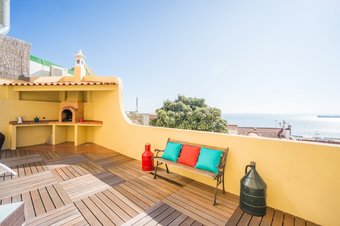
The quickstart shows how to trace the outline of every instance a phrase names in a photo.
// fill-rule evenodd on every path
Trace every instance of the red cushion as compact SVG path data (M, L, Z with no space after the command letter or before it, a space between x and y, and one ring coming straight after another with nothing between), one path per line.
M200 147L187 145L184 144L181 151L180 156L178 160L178 164L179 163L194 167L195 166L198 159L198 158L200 151Z

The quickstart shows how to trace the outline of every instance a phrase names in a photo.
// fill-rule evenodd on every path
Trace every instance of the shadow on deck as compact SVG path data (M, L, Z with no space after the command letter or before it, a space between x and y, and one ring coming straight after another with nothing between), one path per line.
M141 171L141 162L94 144L86 144L76 147L69 143L65 143L56 146L42 145L20 148L14 151L7 150L1 152L1 162L11 167L18 175L0 174L0 205L24 201L25 225L49 225L53 224L66 225L204 225L315 225L309 222L274 209L268 208L267 215L263 217L253 217L245 213L238 208L238 197L230 193L218 194L218 205L212 206L214 188L208 186L176 174L166 174L163 170L159 173L169 180L159 178L154 180L152 174Z

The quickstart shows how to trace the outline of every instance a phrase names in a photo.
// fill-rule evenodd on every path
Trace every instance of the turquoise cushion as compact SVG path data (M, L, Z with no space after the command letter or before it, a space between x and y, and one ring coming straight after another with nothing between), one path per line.
M205 148L202 147L200 153L198 160L195 167L196 168L204 170L210 171L216 174L218 173L218 166L220 162L220 159L223 153L221 150L217 150Z
M182 146L183 145L178 143L172 142L168 142L166 147L162 156L163 159L169 160L175 162L177 162L177 160L179 156Z

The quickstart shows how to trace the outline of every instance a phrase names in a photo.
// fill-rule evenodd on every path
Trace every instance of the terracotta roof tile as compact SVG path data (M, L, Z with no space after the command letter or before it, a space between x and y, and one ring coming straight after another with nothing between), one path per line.
M233 130L237 130L238 128L238 126L234 124L228 124L228 129Z
M98 81L94 81L70 82L30 82L18 81L15 81L11 82L0 82L0 85L15 86L62 86L81 85L115 85L118 83L114 82Z
M250 127L238 127L237 129L239 134L242 135L248 135L251 133L258 134L256 135L266 137L273 138L280 138L283 129L281 128L268 128L260 127L262 128Z

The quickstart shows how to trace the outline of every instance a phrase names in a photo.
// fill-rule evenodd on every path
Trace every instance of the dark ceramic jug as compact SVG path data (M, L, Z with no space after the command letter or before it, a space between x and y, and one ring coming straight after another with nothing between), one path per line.
M258 216L262 216L266 214L266 189L267 187L264 181L257 171L255 162L251 162L249 166L248 164L245 169L245 176L241 180L240 203L240 208L244 211L252 215Z

